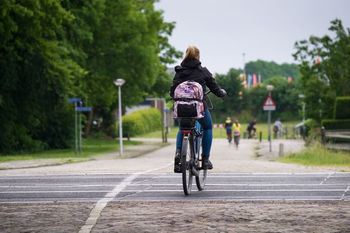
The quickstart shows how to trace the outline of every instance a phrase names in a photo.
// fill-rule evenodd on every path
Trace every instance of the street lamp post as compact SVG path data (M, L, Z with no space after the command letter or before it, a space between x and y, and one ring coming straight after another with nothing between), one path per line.
M271 139L271 111L268 111L268 134L269 148L269 152L273 151L272 150ZM271 92L274 88L274 86L272 85L267 85L266 87L269 92L269 96L271 96Z
M124 155L123 154L123 147L122 136L123 138L122 129L122 119L121 108L122 110L121 101L121 87L125 82L125 80L123 79L116 79L114 82L114 83L118 88L118 104L119 108L118 112L119 124L119 136L120 152L120 156Z

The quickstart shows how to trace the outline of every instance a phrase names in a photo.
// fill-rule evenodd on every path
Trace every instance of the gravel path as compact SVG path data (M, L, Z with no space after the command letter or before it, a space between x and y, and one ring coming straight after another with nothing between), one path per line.
M116 232L122 233L145 232L261 232L330 232L344 233L350 231L350 202L316 201L307 202L301 201L232 201L210 202L195 202L188 201L184 202L111 202L104 210L92 232L97 233L104 233ZM34 232L38 233L77 232L84 223L94 203L61 203L59 204L1 204L0 209L1 217L0 232Z
M106 208L92 232L118 232L122 233L137 232L245 232L325 232L349 232L350 228L350 202L326 202L324 201L316 202L269 201L247 202L221 201L222 202L192 202L132 202L110 203Z

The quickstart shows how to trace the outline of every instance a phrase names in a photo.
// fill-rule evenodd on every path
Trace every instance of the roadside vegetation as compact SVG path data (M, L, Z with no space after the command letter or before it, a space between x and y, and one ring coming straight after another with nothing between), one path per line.
M17 160L21 160L44 159L52 159L56 158L65 159L73 158L71 159L82 158L90 158L93 156L100 154L119 150L119 144L118 140L110 138L90 138L88 139L83 139L82 144L82 154L75 154L74 148L68 149L59 149L47 150L39 152L34 153L26 152L10 155L4 155L0 156L0 162L5 162ZM130 145L137 145L142 144L142 142L136 141L123 141L123 145L127 146Z
M350 171L350 153L345 151L340 151L327 149L318 143L316 143L306 148L303 152L298 153L294 153L282 158L277 159L279 162L294 163L309 166L337 166L346 168Z

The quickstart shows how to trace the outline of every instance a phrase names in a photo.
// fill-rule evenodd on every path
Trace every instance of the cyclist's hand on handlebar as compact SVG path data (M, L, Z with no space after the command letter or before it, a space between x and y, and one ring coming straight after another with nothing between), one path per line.
M224 97L228 94L227 93L224 89L220 89L220 97Z

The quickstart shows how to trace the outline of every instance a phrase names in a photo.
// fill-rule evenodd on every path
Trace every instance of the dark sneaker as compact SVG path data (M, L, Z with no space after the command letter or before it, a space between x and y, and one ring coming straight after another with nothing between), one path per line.
M202 168L205 169L210 169L208 170L213 169L213 165L212 164L208 158L207 158L203 159L203 161Z
M180 163L181 159L181 155L180 150L177 149L176 152L174 162L174 172L177 173L181 173L181 167Z

